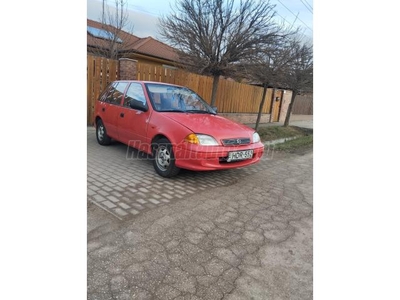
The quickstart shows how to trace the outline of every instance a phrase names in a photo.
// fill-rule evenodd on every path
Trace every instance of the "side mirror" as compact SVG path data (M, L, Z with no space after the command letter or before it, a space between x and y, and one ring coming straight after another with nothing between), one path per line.
M217 106L212 106L211 108L213 109L216 114L217 112Z
M146 112L148 109L147 105L141 101L132 98L129 102L129 104L130 108Z

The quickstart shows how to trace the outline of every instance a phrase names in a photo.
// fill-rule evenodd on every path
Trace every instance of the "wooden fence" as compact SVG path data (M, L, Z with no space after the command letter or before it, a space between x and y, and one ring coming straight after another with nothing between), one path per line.
M258 113L258 111L263 91L262 87L245 84L223 79L220 78L215 105L218 107L218 111L222 113ZM137 80L145 80L169 83L186 86L196 92L207 102L211 104L213 77L199 75L178 69L164 68L160 66L138 63L137 66ZM87 117L88 125L93 125L94 120L93 117L95 102L108 83L119 79L119 65L118 61L89 55L87 57ZM267 114L271 113L272 93L272 89L268 89L264 106L263 113Z
M263 88L256 86L235 82L230 80L220 79L218 87L215 106L216 104L219 112L228 113L258 113L259 106L263 92ZM186 86L196 92L207 102L211 103L213 79L212 77L195 74L178 69L168 69L163 67L138 63L137 72L137 79L170 83L179 85ZM272 89L268 89L264 106L263 113L270 113L271 109Z
M112 60L101 57L87 55L87 119L88 125L93 125L94 121L93 117L95 101L97 100L101 92L104 90L108 83L119 79L119 75L118 60Z
M293 106L292 113L292 114L303 115L313 115L313 94L306 94L302 95L297 95Z
M213 80L211 77L203 76L187 72L183 70L179 69L174 69L164 68L160 66L150 65L146 64L138 63L137 70L137 79L175 84L185 86L193 90L201 96L202 98L210 103L211 97L212 88Z

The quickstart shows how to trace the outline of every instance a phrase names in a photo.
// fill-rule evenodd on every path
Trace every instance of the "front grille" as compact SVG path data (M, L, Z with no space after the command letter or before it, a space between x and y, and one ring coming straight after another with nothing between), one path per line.
M245 145L250 144L250 138L233 138L229 139L223 139L222 142L224 146L228 146Z

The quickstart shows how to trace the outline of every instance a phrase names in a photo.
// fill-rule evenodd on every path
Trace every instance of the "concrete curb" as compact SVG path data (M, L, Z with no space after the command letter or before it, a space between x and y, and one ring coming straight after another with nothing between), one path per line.
M302 136L293 136L295 137L290 137L278 139L270 141L263 142L264 146L269 146L283 143L287 141L293 140L298 138Z

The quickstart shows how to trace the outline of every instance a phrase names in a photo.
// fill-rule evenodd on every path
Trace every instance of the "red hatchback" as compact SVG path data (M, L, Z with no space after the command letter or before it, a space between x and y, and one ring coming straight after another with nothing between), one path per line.
M141 81L115 81L108 86L97 101L95 109L95 118L96 134L99 144L106 145L113 139L151 155L156 172L163 177L171 177L177 174L181 168L198 171L236 168L250 165L258 162L263 154L264 148L257 133L251 128L216 115L216 109L209 106L201 97L191 90L185 87L157 82Z

